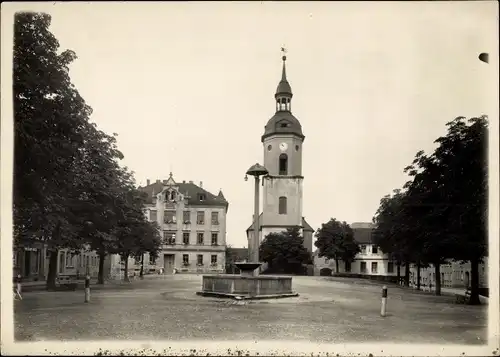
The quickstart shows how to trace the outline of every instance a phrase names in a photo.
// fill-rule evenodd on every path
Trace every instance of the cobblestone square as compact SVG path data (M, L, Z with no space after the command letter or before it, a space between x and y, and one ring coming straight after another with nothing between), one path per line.
M15 341L63 340L68 341L101 340L184 340L191 339L214 340L298 340L334 343L379 342L464 344L481 344L486 342L487 320L487 306L471 306L454 304L454 296L436 296L389 285L388 312L386 318L380 317L381 284L369 281L320 277L293 277L293 286L300 296L292 298L248 302L202 297L195 294L201 287L201 275L179 275L161 276L157 275L134 281L128 285L99 287L93 290L90 303L84 303L84 293L82 289L72 292L55 292L35 291L24 294L22 301L14 301Z

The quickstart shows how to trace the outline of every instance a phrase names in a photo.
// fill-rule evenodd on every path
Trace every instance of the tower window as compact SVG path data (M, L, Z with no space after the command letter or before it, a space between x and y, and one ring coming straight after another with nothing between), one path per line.
M267 151L271 151L272 149L272 145L268 145L267 149L269 150Z
M299 149L299 145L296 145L295 148L296 151L300 150Z
M279 157L279 175L287 175L288 173L288 159L287 155L283 153Z
M285 197L279 197L279 214L287 214L287 198Z
M282 123L279 125L283 128L285 128L289 126L289 124L285 122L283 123Z

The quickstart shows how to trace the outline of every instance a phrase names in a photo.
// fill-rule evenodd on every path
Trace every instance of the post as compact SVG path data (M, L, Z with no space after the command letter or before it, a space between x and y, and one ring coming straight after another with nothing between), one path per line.
M381 312L381 316L384 317L386 316L387 298L387 287L385 286L383 286L382 291L382 297Z
M90 300L90 276L87 274L85 278L85 303L88 303Z
M252 250L249 255L252 262L258 263L259 261L259 205L259 177L257 174L255 177L255 186L254 209L254 233L252 245Z

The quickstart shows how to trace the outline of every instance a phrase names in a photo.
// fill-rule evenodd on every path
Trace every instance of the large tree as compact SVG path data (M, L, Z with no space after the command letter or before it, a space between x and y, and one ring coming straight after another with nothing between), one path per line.
M82 172L76 163L81 161L89 117L91 110L70 81L68 66L77 56L70 50L59 52L59 42L49 30L51 16L41 13L17 13L15 17L13 63L14 125L14 177L13 200L14 235L17 245L28 245L36 241L47 242L50 253L49 270L47 281L48 288L55 284L58 249L63 248L79 249L84 242L76 233L75 227L81 223L73 210L81 196L81 192L77 192L74 187L81 179Z
M377 225L376 242L392 253L401 254L407 259L420 265L432 264L435 270L436 284L436 295L441 293L441 279L440 266L448 259L471 262L471 293L470 304L479 304L479 264L487 253L487 237L486 230L487 198L487 117L467 119L459 117L447 124L448 130L446 135L435 140L438 146L431 155L427 155L422 151L418 152L412 164L405 169L412 179L406 184L404 193L397 191L393 197L384 197L374 220Z
M449 257L460 261L469 261L471 265L471 291L470 304L479 304L479 265L487 252L487 196L488 183L487 143L488 127L486 116L468 119L460 116L447 124L448 129L447 134L435 140L438 145L432 155L419 154L413 164L407 168L414 181L408 185L413 197L417 197L420 205L428 209L420 216L428 232L425 237L424 254L435 267L436 280L440 284L440 264Z
M352 262L354 258L360 251L359 245L355 242L353 230L351 228L346 222L341 222L333 218L332 218L326 223L322 224L315 234L317 239L315 245L318 249L318 256L336 260L335 261L337 273L339 270L339 261Z
M261 260L268 263L268 271L276 273L303 274L304 272L304 264L311 264L311 255L303 245L303 238L300 233L299 228L291 228L279 233L271 233L266 236L260 246L260 250L259 255Z

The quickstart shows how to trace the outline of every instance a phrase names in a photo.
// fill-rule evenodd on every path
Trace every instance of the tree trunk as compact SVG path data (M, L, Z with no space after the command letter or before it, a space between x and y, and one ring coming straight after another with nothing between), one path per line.
M435 295L441 295L441 278L440 267L440 263L434 263L436 280L435 283Z
M401 262L397 261L396 266L397 264L397 281L399 285L401 282Z
M141 262L140 277L142 279L144 279L144 253L142 253Z
M335 259L336 271L335 273L338 274L339 272L339 263L338 259Z
M471 268L470 281L470 298L468 304L471 305L480 305L481 303L479 297L479 259L474 259L470 261Z
M102 252L99 252L99 263L98 280L97 284L102 285L104 284L104 263L105 257L106 255L104 251L100 251Z
M48 275L47 273L46 288L48 290L55 290L56 286L57 269L58 257L58 249L55 249L50 251L49 264Z
M127 253L124 257L125 262L124 269L124 281L126 282L130 282L130 280L128 274L128 261L129 256Z
M407 261L405 263L405 286L408 287L410 286L410 263L411 262Z
M420 261L417 261L417 290L420 290L421 284L421 265Z

